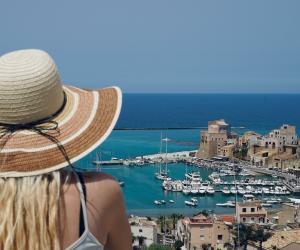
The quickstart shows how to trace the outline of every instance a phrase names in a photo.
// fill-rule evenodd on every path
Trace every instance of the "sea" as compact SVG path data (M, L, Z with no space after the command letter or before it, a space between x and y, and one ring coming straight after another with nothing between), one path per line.
M96 167L91 162L96 159L97 152L101 152L102 159L107 160L113 157L120 158L131 158L144 155L155 154L159 152L161 134L170 139L168 146L168 152L172 152L198 149L201 130L207 128L208 121L223 118L231 125L232 131L241 134L250 130L263 134L267 134L273 129L278 128L283 124L295 125L299 135L300 121L300 94L123 94L123 105L120 117L115 129L104 143L94 151L77 163L77 167L86 170L91 170ZM230 208L217 207L215 203L223 203L229 200L234 200L234 196L226 196L221 193L217 193L198 197L199 203L197 208L188 207L183 203L190 198L180 193L175 193L163 191L161 185L161 181L155 179L154 175L159 167L155 165L140 167L109 166L101 168L101 171L111 174L118 180L125 182L123 190L127 213L143 216L157 216L175 213L186 215L192 215L202 210L208 210L218 213L234 213L234 209ZM184 179L186 168L184 164L170 164L169 168L172 179ZM211 170L189 166L188 171L200 171L203 179L206 180ZM166 205L157 206L152 201L165 199ZM176 203L168 203L171 198Z

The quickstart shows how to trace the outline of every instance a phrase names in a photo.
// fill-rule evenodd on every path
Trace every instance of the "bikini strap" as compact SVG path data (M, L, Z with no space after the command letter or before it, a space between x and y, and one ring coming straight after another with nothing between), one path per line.
M79 191L80 197L80 217L79 224L80 222L79 229L79 235L81 236L84 232L88 230L87 207L86 209L86 188L83 177L80 173L76 173L75 171L76 180L77 178L77 182L76 184Z

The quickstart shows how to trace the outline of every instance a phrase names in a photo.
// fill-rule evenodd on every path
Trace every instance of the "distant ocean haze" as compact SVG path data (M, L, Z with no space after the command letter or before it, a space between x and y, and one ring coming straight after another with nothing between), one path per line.
M254 130L261 133L266 133L270 130L278 127L285 123L297 126L298 132L300 127L300 94L124 94L122 111L116 129L133 128L197 128L206 127L209 120L224 118L234 128L244 128L247 130Z

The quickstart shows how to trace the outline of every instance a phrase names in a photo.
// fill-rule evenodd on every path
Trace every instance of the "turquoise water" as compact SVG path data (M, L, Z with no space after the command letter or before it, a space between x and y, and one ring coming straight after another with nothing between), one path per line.
M155 179L154 175L157 170L157 166L153 165L148 166L138 167L110 166L103 167L102 171L113 175L116 179L125 181L125 185L123 189L128 214L132 214L152 216L158 216L162 214L180 213L187 215L191 215L203 209L212 210L217 213L234 213L234 208L227 208L217 207L215 203L223 203L229 200L234 200L235 196L225 196L221 193L216 193L213 195L198 196L199 200L199 207L187 207L184 203L185 200L189 200L191 196L187 196L181 193L163 191L160 180ZM161 131L129 131L114 131L108 139L103 145L88 156L77 163L77 167L90 169L95 167L91 162L96 159L96 153L101 151L104 159L109 159L113 157L123 158L128 157L134 157L147 154L159 153ZM199 130L194 129L190 130L162 130L163 136L168 136L171 140L168 147L170 152L197 149L199 138ZM184 179L185 169L185 165L181 164L170 164L169 167L171 179ZM200 170L203 180L212 172L204 168L199 168L188 166L188 171ZM176 203L175 204L167 203L166 205L158 206L154 205L153 201L162 199L167 200L173 199Z
M117 125L117 129L128 128L199 128L199 129L162 130L163 136L171 139L169 146L169 152L198 149L200 134L200 127L206 127L209 120L223 118L232 125L234 131L240 134L248 130L254 130L264 135L272 129L277 128L284 123L296 125L299 132L300 122L299 110L300 104L300 94L291 95L245 94L228 94L222 95L212 94L128 94L124 96L122 112ZM160 182L153 177L156 170L154 166L127 168L113 166L102 170L111 174L116 178L125 181L125 185L123 189L128 213L133 213L143 215L157 215L165 213L169 214L173 212L187 214L192 214L202 209L210 209L220 213L234 213L233 209L216 207L215 203L220 203L234 199L233 195L228 197L218 193L213 196L204 196L200 198L198 209L184 206L185 195L178 193L167 193L162 190ZM99 148L76 164L81 168L90 169L94 167L91 162L96 159L96 152L102 151L102 159L110 159L111 157L126 158L159 153L161 129L158 130L115 130L110 136ZM170 166L170 177L184 179L185 167L180 164L174 164ZM156 207L152 202L157 199L176 200L176 204L168 204L164 206ZM200 169L203 178L209 174L205 169Z

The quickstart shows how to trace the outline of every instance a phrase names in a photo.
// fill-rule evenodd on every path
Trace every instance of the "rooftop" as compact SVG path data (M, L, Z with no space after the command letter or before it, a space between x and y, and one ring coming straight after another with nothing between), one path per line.
M276 246L280 249L294 242L299 242L300 236L300 229L295 229L297 230L279 231L275 231L273 236L263 243L263 247L268 249L269 248L273 248L271 247Z

